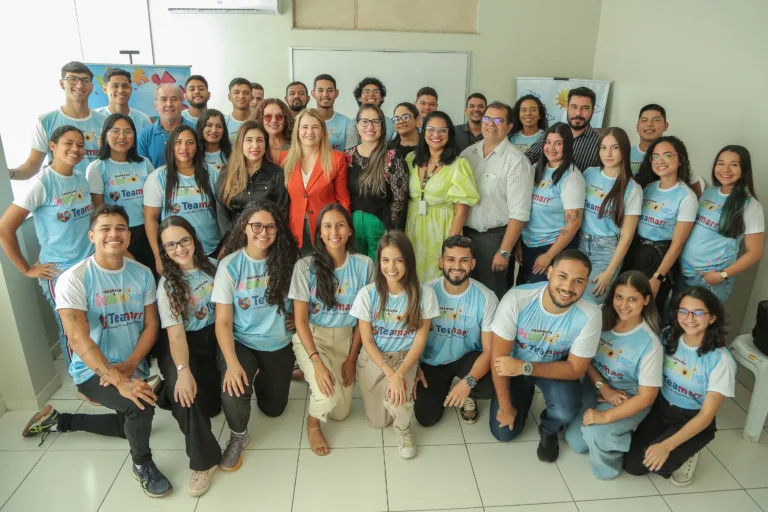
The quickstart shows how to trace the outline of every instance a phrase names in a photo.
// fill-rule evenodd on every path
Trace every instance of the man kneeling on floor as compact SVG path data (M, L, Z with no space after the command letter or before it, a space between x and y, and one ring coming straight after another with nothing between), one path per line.
M53 432L69 432L80 431L128 439L133 464L133 472L148 497L162 497L172 492L172 485L153 463L149 442L156 398L154 387L161 382L158 377L144 381L149 375L146 356L156 341L159 321L156 305L156 288L153 276L148 268L125 257L130 240L128 216L122 207L104 204L91 217L89 237L95 248L95 254L63 273L56 284L55 300L68 341L72 360L69 371L80 393L116 413L99 415L59 413L48 404L29 421L21 435L26 437Z
M476 263L471 239L461 236L450 236L443 242L440 265L444 276L428 282L436 294L441 315L433 319L421 360L415 393L414 413L418 423L428 427L434 425L440 420L446 407L458 406L462 421L469 424L476 423L478 415L476 398L489 399L493 392L493 385L489 374L491 354L491 325L498 302L496 295L484 285L469 277ZM452 382L457 376L461 380L451 389Z

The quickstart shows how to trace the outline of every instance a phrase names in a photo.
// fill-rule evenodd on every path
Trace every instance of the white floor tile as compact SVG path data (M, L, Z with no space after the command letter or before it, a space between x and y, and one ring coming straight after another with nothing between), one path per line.
M289 395L289 399L307 399L309 390L308 384L304 381L298 381L292 380L290 384ZM252 396L253 400L257 399L256 398L255 392Z
M40 460L3 508L3 512L27 512L54 509L61 512L75 512L96 511L99 507L128 455L126 451L81 452L74 460L71 453L48 451Z
M536 454L538 442L519 442L515 443L475 444L467 445L476 479L478 483L484 506L497 506L541 503L542 499L552 503L572 501L572 497L556 465L539 461Z
M709 450L713 453L743 488L757 488L768 487L768 474L765 470L765 462L768 458L768 435L762 435L759 443L749 443L743 439L741 430L731 430L727 431L718 431L714 439L708 446Z
M423 512L484 512L483 509L479 508L471 508L469 509L463 508L461 509L445 509L433 510L431 509ZM491 510L495 512L495 509L485 509L490 511L492 511Z
M435 425L431 427L422 427L414 417L411 423L411 429L415 442L417 446L439 445L453 445L464 444L464 440L456 407L451 407L446 409L441 420ZM392 426L383 429L384 441L384 445L389 447L398 445Z
M748 493L759 506L764 510L768 510L768 489L752 489L747 491Z
M336 421L329 418L326 423L322 424L322 430L331 449L338 448L351 448L382 447L382 429L370 427L367 420L362 399L353 399L351 411L348 417L342 421ZM306 431L306 424L302 429L302 435L301 448L310 448Z
M564 503L552 503L533 505L525 505L502 507L486 507L484 512L579 512L574 502L566 502Z
M493 436L490 431L489 422L490 400L478 400L478 405L479 415L477 423L470 425L460 422L460 426L463 432L465 442L469 444L480 443L496 443L498 442ZM538 441L539 437L536 420L533 415L530 411L524 430L514 441Z
M188 467L189 462L184 450L153 450L153 458L158 468L169 480L175 489L171 494L161 499L151 499L144 494L139 483L135 478L132 469L133 461L127 457L116 479L99 510L101 512L128 512L140 510L144 512L194 512L198 499L189 495L187 489L191 473ZM217 472L214 476L213 486L222 475Z
M219 512L227 510L254 510L274 512L290 512L292 502L298 455L298 450L258 450L245 454L243 464L237 471L229 473L221 471L216 472L211 488L198 502L196 512Z
M293 505L293 512L376 512L387 510L387 493L384 469L384 456L381 448L351 448L334 450L329 456L319 457L310 450L304 449L300 450L299 463Z
M185 450L186 448L184 436L179 427L178 423L170 411L168 411L156 408L155 415L153 419L152 432L150 440L150 445L153 450L157 449L176 450ZM223 412L211 419L211 431L218 435L221 431L223 426L226 421Z
M744 386L744 385L737 381L735 384L735 396L733 399L743 410L748 411L751 398L751 391Z
M651 480L662 495L705 492L712 491L739 489L740 485L729 473L726 469L712 454L706 447L701 451L697 467L694 481L690 486L684 487L677 487L673 485L667 480L655 474L650 475ZM728 431L717 432L717 436L720 436Z
M68 432L59 434L58 437L51 446L51 450L56 451L79 451L110 450L124 450L126 453L129 449L127 440L117 437L108 437L86 432ZM83 414L105 415L116 414L112 410L99 406L95 406L85 401L76 413Z
M716 417L716 424L718 431L730 429L743 429L745 424L747 414L732 398L726 398L723 403Z
M673 512L700 512L704 511L709 512L761 512L761 510L744 490L738 491L711 492L692 494L684 494L673 496L665 496L664 498Z
M651 497L627 498L592 501L581 501L576 503L579 512L614 512L618 511L625 512L669 512L670 510L663 498L659 496L653 496Z
M43 452L27 451L8 451L0 453L0 509L11 496L42 456Z
M654 496L660 494L647 476L633 476L623 472L614 480L606 481L597 479L593 474L587 454L577 454L565 446L561 446L560 454L557 465L575 501L597 500L646 496Z
M37 411L30 411L13 410L7 412L0 417L0 451L7 450L21 450L44 451L48 449L57 439L61 434L56 433L52 433L48 435L45 442L40 447L41 436L27 438L23 438L21 434L26 424ZM78 400L52 400L48 402L56 409L61 412L65 412L74 413L81 406L82 402Z
M469 458L465 446L419 446L417 456L413 459L405 460L400 457L397 448L385 448L385 454L389 511L415 510L424 510L438 508L464 508L481 506L482 504Z
M298 449L300 445L303 425L305 406L305 400L295 399L289 399L287 406L282 415L276 418L267 417L259 410L256 404L252 404L251 417L248 426L248 430L251 439L247 450L264 449ZM229 433L226 425L219 439L220 444L224 449L229 438Z

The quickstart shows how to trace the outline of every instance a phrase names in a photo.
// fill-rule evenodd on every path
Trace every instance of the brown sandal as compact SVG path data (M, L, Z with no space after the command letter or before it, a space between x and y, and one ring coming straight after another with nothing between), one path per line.
M327 456L330 452L330 448L326 442L319 443L314 445L310 443L310 447L314 454L320 456ZM310 437L310 431L319 431L321 435L324 439L324 435L322 432L321 426L311 426L307 423L307 429L308 441ZM328 453L318 453L317 449L321 449L323 448L328 449Z

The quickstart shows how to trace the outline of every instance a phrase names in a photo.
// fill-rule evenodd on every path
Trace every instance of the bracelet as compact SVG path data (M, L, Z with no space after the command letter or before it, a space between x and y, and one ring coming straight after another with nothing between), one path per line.
M377 366L381 369L382 369L382 367L386 362L387 364L387 360L385 359L383 359L381 363Z
M309 359L311 360L314 355L319 355L319 353L320 352L317 351L313 352L313 353L309 355Z
M10 177L8 178L13 179L15 175L15 169L9 169Z

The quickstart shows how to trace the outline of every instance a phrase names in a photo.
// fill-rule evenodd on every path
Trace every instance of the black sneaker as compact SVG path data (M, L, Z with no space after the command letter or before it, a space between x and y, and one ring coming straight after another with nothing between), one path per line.
M538 459L544 462L552 463L556 461L559 455L559 440L557 434L548 433L539 428L540 438L540 442L537 451Z
M49 404L45 406L31 418L22 431L22 437L31 437L42 434L41 446L50 432L55 431L59 421L60 414Z
M154 498L164 497L172 492L173 488L169 481L159 470L153 461L151 461L137 468L135 464L131 464L135 478L139 481L145 494Z

